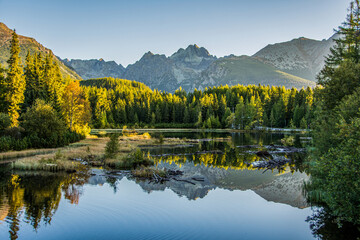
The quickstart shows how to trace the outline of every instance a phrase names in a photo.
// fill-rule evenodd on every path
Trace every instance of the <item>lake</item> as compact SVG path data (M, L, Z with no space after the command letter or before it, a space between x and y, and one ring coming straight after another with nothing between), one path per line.
M96 169L69 174L61 173L12 171L7 164L1 165L0 190L0 239L172 239L315 239L306 219L314 213L308 205L302 191L304 181L309 179L303 163L306 153L301 151L294 153L273 150L272 155L292 160L282 168L273 170L257 169L255 163L262 160L254 153L260 149L281 145L284 134L276 133L257 133L163 132L164 137L199 139L188 146L169 147L165 146L153 148L143 145L142 150L155 159L157 167L181 171L183 181L170 180L163 183L152 182L132 178L127 172ZM309 140L303 135L297 134L295 138L295 148L305 148Z

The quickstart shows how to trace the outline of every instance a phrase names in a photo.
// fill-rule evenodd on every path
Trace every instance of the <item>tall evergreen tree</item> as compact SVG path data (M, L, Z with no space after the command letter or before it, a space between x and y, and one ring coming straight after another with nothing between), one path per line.
M359 0L355 0L351 2L348 15L346 21L339 28L336 32L339 34L339 38L335 40L335 45L331 50L331 54L326 59L326 64L318 76L318 83L324 87L324 92L323 90L320 96L324 101L324 105L326 109L333 109L343 97L354 92L355 89L360 86L360 9Z
M5 113L7 110L6 103L5 99L7 90L6 85L6 81L5 70L0 63L0 113Z
M5 80L6 88L6 92L5 99L7 111L10 117L13 126L18 126L18 122L20 107L24 100L24 93L26 84L24 75L23 74L23 70L21 66L19 54L20 54L20 48L19 43L18 36L14 30L12 34L12 38L10 44L10 57L7 62L9 66L7 72L7 76Z

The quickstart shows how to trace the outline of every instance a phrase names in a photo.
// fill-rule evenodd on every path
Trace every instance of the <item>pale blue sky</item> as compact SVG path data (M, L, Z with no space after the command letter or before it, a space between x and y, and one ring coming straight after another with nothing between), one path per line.
M53 50L55 54L63 58L75 58L80 59L103 58L107 60L113 60L124 65L133 63L149 50L155 53L170 55L179 49L195 43L208 49L210 53L219 57L230 54L241 55L251 55L270 43L282 42L303 36L320 40L331 36L334 29L345 20L350 0L219 0L85 0L63 0L59 1L47 0L0 0L0 21L5 23L8 27L16 29L19 34L33 37L45 46Z

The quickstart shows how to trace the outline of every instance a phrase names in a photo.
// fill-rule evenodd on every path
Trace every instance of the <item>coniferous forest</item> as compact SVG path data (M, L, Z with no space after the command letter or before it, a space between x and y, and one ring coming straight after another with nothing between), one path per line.
M84 80L80 81L62 77L59 67L53 60L51 53L44 56L40 53L32 55L28 53L26 57L25 66L21 66L19 56L20 47L15 31L11 43L9 65L7 69L1 69L1 126L2 136L0 142L0 147L2 151L44 147L55 147L62 146L82 138L89 133L90 128L120 128L127 126L138 128L199 128L203 129L222 128L249 130L260 127L291 128L308 129L313 119L315 107L314 93L320 90L310 88L297 90L293 88L248 85L226 86L212 87L188 93L180 88L173 94L152 89L141 83L127 80L110 78ZM37 129L40 123L49 127Z
M83 138L89 133L90 129L88 125L90 120L90 105L87 99L84 91L80 86L78 81L63 78L60 72L59 66L54 62L51 53L43 57L40 53L32 55L27 54L25 66L21 66L19 56L20 50L18 36L14 30L11 42L10 55L8 62L8 68L5 69L0 66L0 127L1 134L0 143L0 151L19 150L30 148L55 147L60 147L79 140Z
M106 78L81 81L80 83L89 99L92 111L92 127L97 128L118 128L127 125L138 127L150 127L170 128L174 127L195 128L228 128L248 130L263 126L283 128L288 127L305 129L309 127L313 118L314 106L314 90L310 88L298 90L281 87L257 86L252 85L246 86L239 85L231 87L227 86L214 87L187 93L181 89L177 90L174 94L152 90L143 84L127 80Z
M299 130L308 134L304 139L311 139L310 145L295 153L307 152L306 159L300 163L306 165L304 172L312 176L304 187L308 202L313 206L322 206L321 210L309 219L313 233L326 239L331 239L331 235L324 227L328 222L336 223L337 227L352 226L359 232L360 218L360 0L353 0L350 5L347 18L336 32L340 37L336 39L330 54L326 58L325 64L317 78L317 87L302 89L257 85L216 86L190 92L184 91L181 87L173 93L153 89L140 82L114 78L104 78L84 80L76 80L63 76L52 54L27 53L25 64L21 65L19 40L15 30L12 35L10 53L7 68L0 66L0 152L15 151L33 148L58 148L85 139L93 129L168 129L172 128L187 129L227 129L233 132L248 133L270 131L276 128L286 129L287 132ZM108 158L115 157L120 148L118 135L113 135L107 148L114 148L112 154L104 155L101 164ZM145 162L143 153L139 150L129 157L140 159L138 165ZM247 169L256 168L245 161L240 163ZM257 150L265 154L266 149L260 142ZM229 151L237 154L234 146L228 144ZM265 161L273 161L272 156L267 152L272 157L265 156ZM220 149L216 149L210 154L219 154ZM252 151L248 151L237 155L245 156ZM255 145L236 146L241 149ZM271 141L267 150L275 147ZM198 151L194 154L203 155L205 151ZM163 144L162 136L157 144ZM135 150L128 148L126 153ZM225 156L220 163L227 161ZM263 156L255 155L253 159Z

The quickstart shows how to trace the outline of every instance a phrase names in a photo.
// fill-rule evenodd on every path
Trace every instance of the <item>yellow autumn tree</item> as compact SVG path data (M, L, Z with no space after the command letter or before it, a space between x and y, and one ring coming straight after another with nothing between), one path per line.
M91 117L90 103L86 98L83 90L80 86L79 81L70 81L68 85L65 88L64 93L62 99L62 113L65 120L70 130L80 134L87 135L90 133L90 128L88 125L90 121Z

